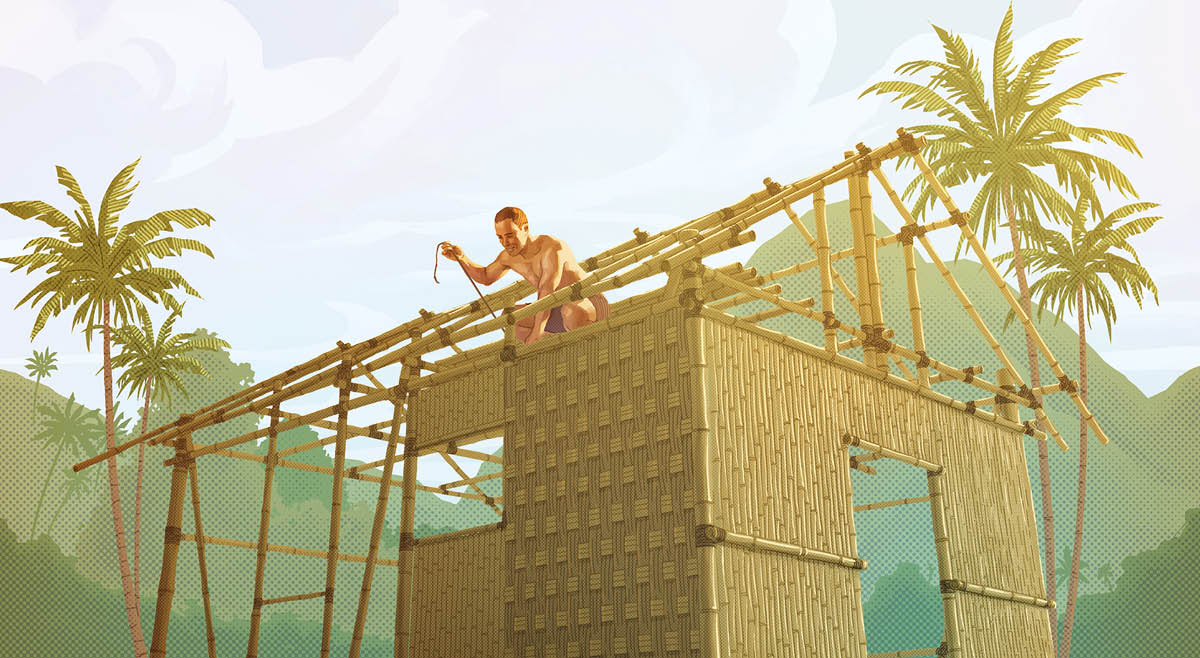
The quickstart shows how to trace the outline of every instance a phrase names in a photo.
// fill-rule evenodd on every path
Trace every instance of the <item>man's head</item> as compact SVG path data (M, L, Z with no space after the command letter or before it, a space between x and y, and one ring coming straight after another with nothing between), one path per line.
M498 212L495 217L495 229L498 240L509 254L517 254L525 247L529 240L528 223L526 215L521 209L514 207L505 207Z

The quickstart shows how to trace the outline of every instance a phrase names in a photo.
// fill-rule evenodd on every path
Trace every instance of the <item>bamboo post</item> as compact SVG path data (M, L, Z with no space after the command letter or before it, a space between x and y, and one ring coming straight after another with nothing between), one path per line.
M274 469L278 458L277 441L277 428L280 416L279 403L272 406L268 438L268 450L264 473L263 499L261 508L259 533L256 549L256 565L253 601L247 650L247 658L257 658L259 633L263 606L263 587L266 563Z
M206 637L209 658L215 658L216 654L211 605L209 593L201 516L199 498L197 470L196 464L193 460L189 465L192 504L194 515L194 526L198 559L202 599L205 615ZM190 450L191 439L189 435L187 442Z
M882 289L878 265L878 249L873 209L873 203L870 191L870 171L877 167L873 162L870 149L860 142L856 147L862 159L862 168L859 177L859 188L861 196L861 223L863 240L862 245L864 251L868 285L868 300L871 313L872 337L879 337L883 330ZM875 350L875 367L882 372L889 372L889 363L884 353Z
M321 649L321 658L329 658L332 629L334 590L338 560L343 479L346 451L346 430L348 418L350 389L351 361L347 358L342 362L338 382L339 393L338 412L338 437L335 449L328 552Z
M940 582L954 581L955 569L952 562L945 513L945 501L941 486L942 472L928 471L927 477L930 507ZM941 587L944 613L944 638L947 657L958 658L962 655L962 647L959 634L958 603L957 596L953 590Z
M690 377L692 405L690 412L694 429L693 444L699 482L696 505L699 527L697 531L701 597L700 654L702 658L715 658L722 655L720 642L716 542L702 540L701 528L715 527L712 463L712 441L709 419L707 359L703 321L699 314L704 302L699 293L701 282L695 266L689 266L680 285L684 295L691 295L691 307L685 306L683 322L693 372Z
M902 247L905 262L908 299L912 330L914 351L923 357L926 355L926 350L915 260L915 249L913 243L913 229L917 224L880 168L875 166L872 171L880 185L899 212L906 223L899 233L899 241ZM931 386L928 365L918 364L918 385L925 387Z
M863 233L862 198L860 187L861 178L856 172L846 178L849 191L850 217L854 254L857 304L856 308L859 318L859 324L863 333L870 337L872 331L873 317L870 306L870 293ZM863 363L872 368L877 367L873 346L863 344ZM848 159L854 155L854 151L846 151L844 156Z
M827 224L824 186L813 192L814 220L816 231L816 251L820 273L822 313L825 319L824 325L824 332L825 350L832 352L837 352L837 331L831 322L835 315L834 301L832 285L832 269L830 261L830 247Z
M394 401L393 421L391 426L383 465L384 469L380 483L366 562L349 653L350 658L359 658L375 565L378 555L379 544L385 519L399 435L400 420L404 415L404 407L401 401ZM404 388L413 373L413 369L406 365L402 369L398 386Z
M409 658L412 654L412 616L414 551L415 485L417 477L417 433L412 424L415 417L414 406L419 403L419 393L410 390L406 395L405 447L402 480L402 503L398 554L396 616L395 621L394 658Z
M186 495L188 475L188 461L182 460L172 468L171 485L163 547L163 554L157 598L150 656L154 658L161 658L165 656L166 640L174 591L179 545L182 533L181 528L184 499ZM176 456L181 457L187 453L186 443L190 443L190 433L183 437L187 440L176 442Z
M996 411L998 415L1015 422L1019 421L1019 412L1016 404L1007 401L1003 402L997 399ZM1009 391L1016 391L1014 383L1015 379L1013 373L1006 368L1000 368L996 373L998 383L1002 389Z

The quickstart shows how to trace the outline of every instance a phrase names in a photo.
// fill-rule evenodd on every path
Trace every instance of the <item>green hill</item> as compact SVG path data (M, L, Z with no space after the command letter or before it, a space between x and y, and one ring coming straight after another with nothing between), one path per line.
M1195 469L1200 463L1200 426L1193 413L1200 405L1200 368L1189 371L1166 390L1150 398L1088 348L1089 406L1111 441L1104 446L1091 436L1083 559L1094 565L1118 562L1127 555L1150 548L1175 532L1184 510L1200 505ZM925 260L918 248L917 272L928 353L954 366L983 365L990 380L1001 366L936 268ZM927 504L860 513L856 519L862 550L873 566L863 577L867 589L880 574L892 572L901 561L914 561L923 566L934 560ZM1058 548L1072 541L1076 499L1079 429L1079 415L1065 393L1046 397L1046 411L1072 449L1064 453L1050 444L1055 520L1055 541ZM946 264L1023 376L1028 379L1023 332L1015 322L1000 332L1008 307L978 262L953 261ZM912 345L911 321L908 314L903 254L899 245L891 245L879 251L885 321L899 343ZM884 464L878 476L853 473L856 503L925 495L924 479ZM815 257L798 230L792 225L764 243L747 262L761 273L774 271ZM1078 378L1078 337L1070 322L1054 323L1049 313L1037 328L1070 377ZM782 316L763 324L819 346L822 342L820 325L798 316ZM850 247L848 202L828 205L828 221L833 250ZM820 297L818 273L810 271L781 280L785 298ZM1041 510L1036 441L1026 438L1026 454L1036 507ZM955 382L937 385L937 390L964 400L986 397L983 391ZM835 266L853 286L853 260L845 258ZM855 317L839 291L835 303L842 317ZM764 302L735 308L739 314L765 309ZM877 220L876 227L879 236L893 232ZM813 222L811 211L801 219L811 229ZM1043 382L1053 377L1042 361ZM913 541L894 541L894 537L912 537Z

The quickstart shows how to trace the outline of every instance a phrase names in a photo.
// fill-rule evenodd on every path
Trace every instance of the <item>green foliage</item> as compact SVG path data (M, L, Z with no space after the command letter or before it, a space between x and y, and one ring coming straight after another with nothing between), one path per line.
M51 478L55 474L60 456L65 453L70 458L80 459L96 455L104 430L97 412L89 410L75 402L74 393L67 400L62 406L52 405L41 407L41 431L32 438L36 441L41 441L44 449L53 448L54 457L42 487L35 510L33 523L31 527L31 537L36 535L38 520Z
M183 392L184 388L179 373L186 372L204 376L208 374L201 362L187 353L199 350L217 351L231 347L227 342L211 334L198 334L194 332L172 333L174 324L183 311L183 305L173 308L156 333L148 313L143 307L139 309L140 325L124 325L113 331L113 343L121 350L112 357L112 368L122 370L117 379L119 395L128 392L140 398L147 396L169 402L173 391Z
M942 642L944 619L941 595L937 583L927 579L916 565L911 563L900 563L892 573L880 578L875 585L872 593L862 605L869 652L876 653L936 647Z
M33 356L28 358L24 367L29 371L30 377L34 377L39 383L41 379L48 377L52 371L57 370L56 360L56 352L51 352L48 347L41 352L33 350Z

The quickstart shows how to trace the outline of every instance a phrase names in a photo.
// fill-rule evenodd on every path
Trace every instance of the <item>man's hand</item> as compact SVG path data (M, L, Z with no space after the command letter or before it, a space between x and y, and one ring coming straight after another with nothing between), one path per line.
M464 256L463 250L459 247L448 242L447 242L442 245L442 255L447 258L452 260L461 261Z

